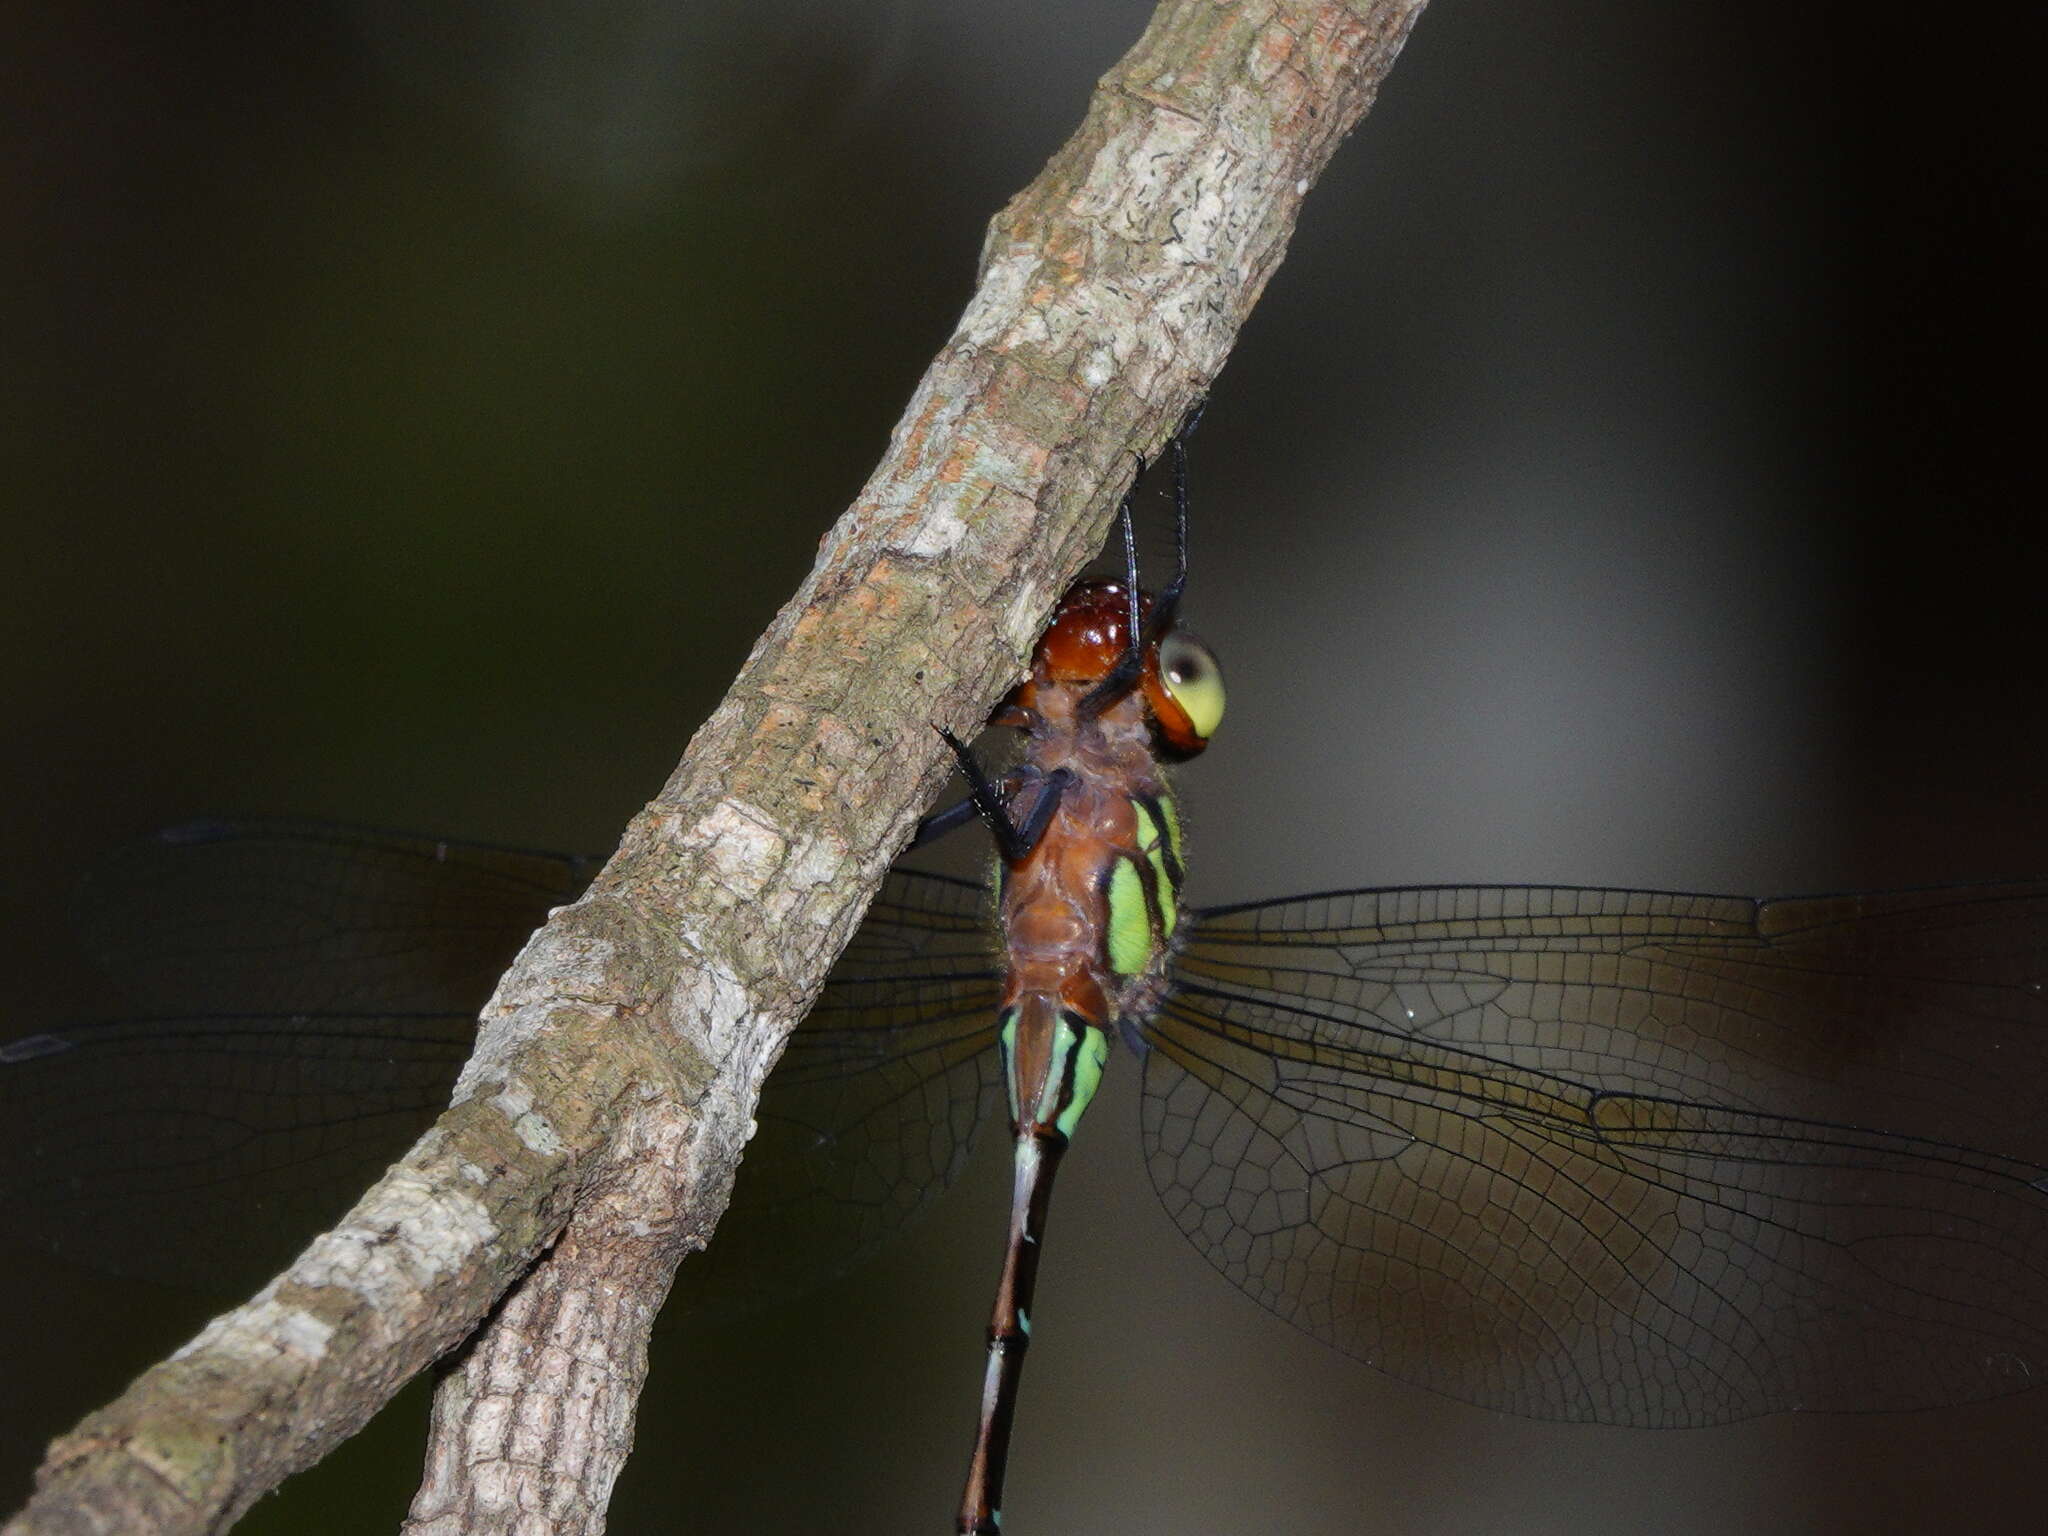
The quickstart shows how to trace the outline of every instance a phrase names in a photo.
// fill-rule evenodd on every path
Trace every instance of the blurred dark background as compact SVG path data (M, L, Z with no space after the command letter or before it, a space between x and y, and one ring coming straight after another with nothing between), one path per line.
M965 302L986 217L1041 166L1149 12L1143 0L1023 7L982 3L501 5L103 6L86 2L0 16L5 378L4 917L11 1037L89 1008L64 910L79 871L119 842L195 813L296 814L598 852L654 790L877 457L911 385ZM2048 870L2038 466L2042 212L2035 42L1978 18L1952 41L1907 7L1797 7L1780 13L1584 0L1502 7L1441 1L1318 191L1197 437L1194 620L1225 656L1233 713L1215 749L1183 778L1203 901L1351 884L1522 879L1755 892L1927 883ZM1997 1528L2029 1509L2048 1403L1651 1434L1526 1424L1403 1389L1295 1334L1231 1291L1174 1233L1144 1185L1123 1069L1064 1173L1008 1509L1019 1532L1807 1532ZM968 1449L1001 1185L988 1165L926 1226L816 1304L661 1340L613 1530L944 1531ZM35 1258L9 1233L0 1346L0 1504L17 1503L41 1444L234 1297L152 1289ZM258 1508L248 1531L389 1530L416 1479L425 1396L417 1385L356 1443Z

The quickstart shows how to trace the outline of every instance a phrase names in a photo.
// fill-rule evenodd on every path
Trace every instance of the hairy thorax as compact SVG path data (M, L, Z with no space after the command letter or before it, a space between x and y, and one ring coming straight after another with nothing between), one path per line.
M1030 855L1008 872L1001 906L1010 967L1006 995L1013 1000L1032 993L1057 997L1061 1004L1105 1025L1141 1006L1151 977L1164 963L1164 945L1158 945L1140 972L1122 975L1112 966L1107 949L1111 880L1119 864L1142 868L1146 857L1144 817L1137 802L1162 800L1169 793L1151 750L1147 725L1136 700L1124 700L1095 721L1078 722L1063 708L1070 700L1041 693L1042 720L1031 729L1025 757L1041 781L1063 769L1071 773L1051 822ZM1020 815L1029 815L1030 788L1021 796Z

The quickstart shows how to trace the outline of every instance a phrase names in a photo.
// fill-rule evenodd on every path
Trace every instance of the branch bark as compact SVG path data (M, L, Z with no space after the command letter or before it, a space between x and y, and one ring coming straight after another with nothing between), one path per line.
M1103 78L1080 130L992 223L973 300L914 394L883 460L660 793L636 818L586 896L552 915L501 980L450 1108L408 1154L281 1275L52 1445L33 1498L4 1534L220 1531L264 1492L353 1433L412 1375L457 1347L504 1298L439 1391L426 1473L407 1529L416 1532L596 1532L630 1440L649 1327L682 1256L705 1243L726 1202L761 1082L947 766L933 724L968 733L1016 676L1055 599L1099 545L1137 450L1154 453L1215 374L1284 250L1303 199L1339 142L1369 107L1425 0L1166 0L1133 50Z

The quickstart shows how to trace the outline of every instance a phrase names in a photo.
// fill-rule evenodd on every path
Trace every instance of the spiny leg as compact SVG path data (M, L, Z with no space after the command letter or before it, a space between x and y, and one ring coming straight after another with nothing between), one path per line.
M1057 810L1062 795L1075 776L1065 767L1042 777L1014 774L1005 781L1010 787L1007 794L987 777L970 748L943 726L936 729L953 753L969 788L969 799L921 822L916 842L928 841L965 821L967 809L979 816L990 829L1005 864L1016 864L1028 856L1039 842ZM1037 793L1022 824L1010 815L1008 798L1035 787Z
M1077 707L1080 718L1091 721L1128 694L1141 678L1147 640L1140 621L1141 612L1133 508L1137 487L1148 465L1139 457L1137 473L1118 510L1125 551L1125 591L1127 606L1127 645L1114 667L1083 698Z
M1155 602L1146 634L1146 645L1157 642L1172 625L1187 584L1189 511L1187 440L1198 425L1206 405L1206 398L1193 406L1171 441L1176 522L1176 573Z
M1154 602L1149 620L1141 626L1133 502L1147 464L1140 458L1138 473L1118 510L1125 550L1127 617L1129 644L1115 666L1083 700L1079 707L1083 719L1094 719L1134 688L1142 674L1145 654L1172 626L1187 583L1189 511L1187 439L1198 425L1206 400L1195 404L1171 440L1176 520L1175 539L1176 573Z
M1187 583L1189 511L1187 439L1199 417L1201 408L1198 404L1191 417L1174 437L1171 444L1176 525L1175 535L1176 573L1155 602L1148 631L1148 641L1156 641L1172 623Z
M937 840L977 817L980 813L974 799L970 796L941 811L932 813L921 819L905 851L917 849Z

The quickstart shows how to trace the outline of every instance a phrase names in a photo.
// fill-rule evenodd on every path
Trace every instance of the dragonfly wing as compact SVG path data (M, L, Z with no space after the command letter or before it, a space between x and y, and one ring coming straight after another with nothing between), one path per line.
M0 1224L103 1269L229 1290L267 1278L411 1144L443 1107L473 1040L476 1013L503 966L550 907L575 897L594 861L308 823L205 823L164 834L113 858L89 882L85 909L101 949L138 995L176 1015L81 1026L0 1043ZM735 1200L714 1251L752 1249L749 1293L795 1288L803 1276L844 1264L910 1215L958 1172L976 1115L992 1100L993 969L979 888L930 876L894 874L767 1086ZM681 1290L716 1293L699 1270L744 1275L747 1263L692 1264ZM452 1012L350 1011L436 1003ZM815 1218L808 1237L785 1236Z
M918 872L894 871L768 1080L728 1210L709 1249L682 1266L676 1285L677 1301L692 1310L708 1310L800 1291L863 1258L949 1187L966 1163L977 1127L992 1114L1003 1093L993 1045L1000 973L981 885Z
M574 900L588 884L600 861L313 822L211 821L181 824L123 849L93 870L81 894L80 923L100 963L151 1014L475 1012L512 955L554 907Z
M472 1015L209 1017L119 1021L30 1036L0 1045L0 1228L95 1268L211 1288L246 1288L280 1269L312 1234L330 1225L444 1108L475 1031Z
M80 923L96 956L146 1017L70 1027L0 1045L0 1221L61 1253L110 1271L228 1289L262 1280L336 1217L443 1109L473 1039L476 1013L500 971L552 906L575 899L597 865L591 860L309 822L213 821L179 825L121 850L91 871L80 895Z
M1179 958L1175 990L1149 1030L1143 1123L1153 1180L1175 1220L1221 1271L1275 1313L1357 1357L1451 1397L1531 1416L1645 1425L1707 1424L1792 1408L1902 1408L1982 1398L2034 1384L2048 1369L2048 887L2030 885L1769 902L1612 891L1458 888L1347 893L1205 913Z

